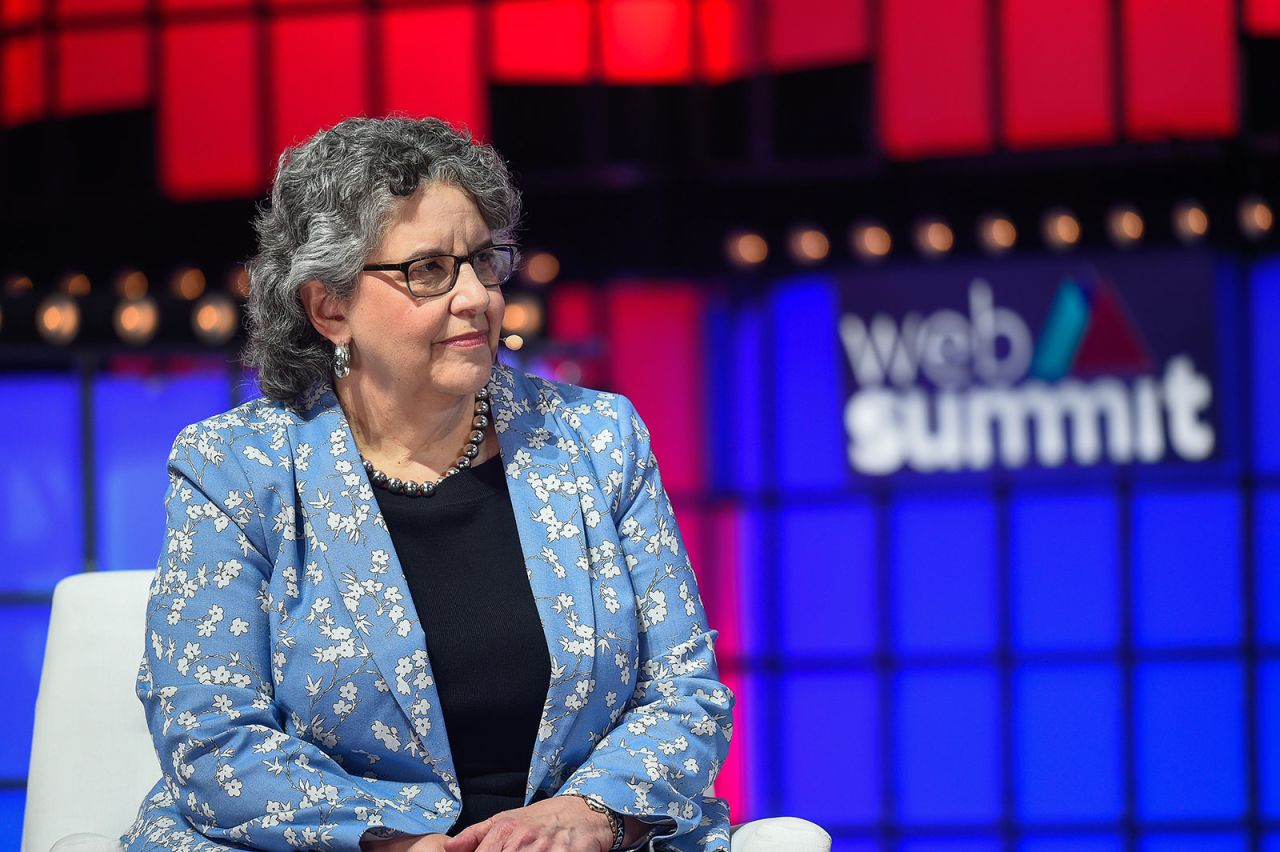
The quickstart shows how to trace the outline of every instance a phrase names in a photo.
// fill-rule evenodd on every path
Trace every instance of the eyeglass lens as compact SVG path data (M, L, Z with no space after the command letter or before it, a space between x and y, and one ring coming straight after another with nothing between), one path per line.
M455 273L454 268L458 261L453 257L445 255L425 258L409 267L409 285L416 291L426 293L442 291L449 288ZM475 273L484 286L496 286L506 282L512 271L512 256L509 250L492 248L479 251L469 257Z

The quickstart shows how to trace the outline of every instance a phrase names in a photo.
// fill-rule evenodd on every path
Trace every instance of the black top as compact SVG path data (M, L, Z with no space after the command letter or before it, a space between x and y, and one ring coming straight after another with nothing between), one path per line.
M444 480L432 497L408 497L375 487L374 492L401 564L424 632L451 751L462 792L462 814L447 834L451 836L502 811L523 806L529 768L550 680L550 657L526 569L500 454Z

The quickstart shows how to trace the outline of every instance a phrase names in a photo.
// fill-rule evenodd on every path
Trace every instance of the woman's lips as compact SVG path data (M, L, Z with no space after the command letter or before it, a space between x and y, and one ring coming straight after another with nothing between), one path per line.
M487 333L483 332L475 332L475 333L453 338L440 342L441 345L453 348L472 348L487 344Z

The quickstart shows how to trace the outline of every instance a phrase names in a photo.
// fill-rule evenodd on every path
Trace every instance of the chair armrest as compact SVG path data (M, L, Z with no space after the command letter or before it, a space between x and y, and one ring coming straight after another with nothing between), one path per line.
M124 852L124 848L118 838L109 838L99 834L87 833L76 833L61 838L51 847L50 852Z
M829 833L815 823L801 818L784 816L756 820L730 827L732 852L831 852L832 839Z

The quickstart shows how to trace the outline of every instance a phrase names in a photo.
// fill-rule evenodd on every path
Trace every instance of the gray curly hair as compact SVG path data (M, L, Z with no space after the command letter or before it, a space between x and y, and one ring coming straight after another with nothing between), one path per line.
M521 198L504 160L491 145L475 142L470 132L433 117L418 119L395 115L384 118L351 117L284 151L278 161L269 204L259 203L253 225L258 237L258 253L246 263L249 281L247 311L248 338L243 361L256 370L263 395L290 404L319 381L331 381L333 344L316 331L305 312L299 291L302 284L315 278L340 299L351 298L361 268L382 239L398 206L424 182L449 184L469 194L497 242L513 242L521 215Z

